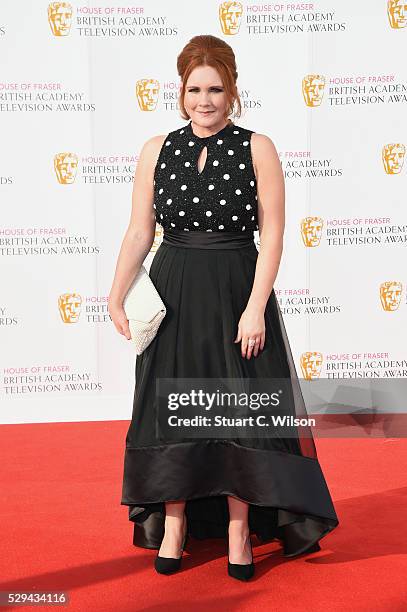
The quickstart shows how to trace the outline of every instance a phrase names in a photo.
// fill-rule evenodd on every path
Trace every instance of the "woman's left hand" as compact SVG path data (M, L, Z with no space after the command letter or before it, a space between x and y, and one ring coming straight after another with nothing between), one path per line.
M238 333L234 343L241 341L241 351L242 357L246 357L250 360L252 353L256 357L259 351L263 349L265 341L265 327L264 310L262 309L251 306L247 306L241 316L238 326ZM253 345L249 345L249 340L256 341Z

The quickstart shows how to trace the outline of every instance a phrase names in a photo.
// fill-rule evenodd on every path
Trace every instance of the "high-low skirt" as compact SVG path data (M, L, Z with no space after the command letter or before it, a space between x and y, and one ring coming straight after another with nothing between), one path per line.
M132 417L126 438L121 505L129 506L129 520L134 523L133 545L158 550L164 536L165 501L186 500L187 531L195 539L227 538L229 517L227 495L249 503L249 530L263 542L280 540L284 556L291 557L319 547L318 541L338 526L338 520L326 482L318 460L312 433L308 432L288 437L240 437L163 440L157 437L156 420L156 381L160 378L244 378L285 379L289 384L291 414L298 417L307 416L306 409L281 312L273 288L265 309L265 343L262 351L248 359L241 357L241 342L235 343L239 320L246 306L252 289L258 252L251 232L214 232L167 230L150 266L149 275L168 310L153 341L136 359L134 395Z

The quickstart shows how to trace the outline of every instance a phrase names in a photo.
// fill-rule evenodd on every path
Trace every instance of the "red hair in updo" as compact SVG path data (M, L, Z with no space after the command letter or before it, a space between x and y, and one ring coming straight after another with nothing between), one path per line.
M234 104L236 100L237 110L234 115L236 117L241 117L241 104L236 85L238 74L236 67L235 55L232 49L226 42L221 39L211 35L200 35L192 38L185 46L177 58L177 70L182 82L179 98L179 103L182 119L189 119L184 104L185 86L192 71L199 66L210 66L216 69L221 78L227 99L228 105L228 110L226 110L225 119L234 112Z

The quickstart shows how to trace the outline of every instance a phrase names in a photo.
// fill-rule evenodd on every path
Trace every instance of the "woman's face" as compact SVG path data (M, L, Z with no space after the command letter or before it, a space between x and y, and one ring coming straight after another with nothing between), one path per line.
M213 127L224 123L227 110L227 100L222 81L219 74L216 69L210 66L199 66L192 71L187 81L185 89L184 104L186 110L194 124L204 127Z

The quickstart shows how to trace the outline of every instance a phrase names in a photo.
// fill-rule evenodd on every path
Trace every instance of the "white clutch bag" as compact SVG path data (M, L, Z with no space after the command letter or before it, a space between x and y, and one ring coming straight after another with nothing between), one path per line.
M129 328L132 342L135 346L136 354L140 355L144 350L153 340L166 313L166 308L144 265L142 265L136 277L130 287L123 302L123 307L129 322Z

